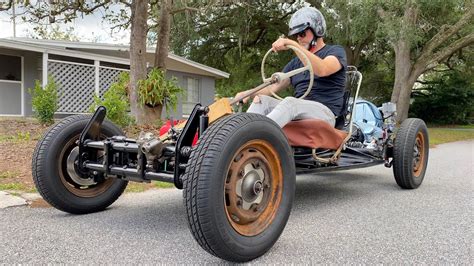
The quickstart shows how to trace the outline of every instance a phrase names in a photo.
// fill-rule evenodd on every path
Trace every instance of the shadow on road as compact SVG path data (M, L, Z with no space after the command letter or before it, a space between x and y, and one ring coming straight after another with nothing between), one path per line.
M74 215L61 212L54 212L50 217L56 219L62 219L65 223L71 221L94 220L94 227L115 231L129 230L131 225L136 234L149 234L150 230L168 231L173 234L188 233L188 228L185 209L180 191L169 190L160 195L156 193L143 193L135 196L125 195L128 199L115 204L102 212L85 215ZM370 197L376 189L380 194L380 190L393 192L398 189L394 181L372 174L343 171L339 172L299 176L297 178L296 192L292 216L298 216L310 211L314 211L320 208L326 208L329 203L333 207L337 207L360 197Z

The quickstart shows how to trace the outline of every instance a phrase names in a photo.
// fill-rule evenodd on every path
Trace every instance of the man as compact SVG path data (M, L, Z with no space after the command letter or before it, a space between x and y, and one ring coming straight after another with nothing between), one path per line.
M258 92L247 112L263 114L276 122L280 127L284 127L289 121L301 119L322 119L334 127L336 117L342 115L343 98L345 83L345 72L347 67L345 51L341 46L325 44L323 38L326 31L325 19L319 10L311 7L305 7L292 14L289 25L290 30L288 35L291 37L296 36L297 42L287 38L280 38L272 44L272 49L277 52L288 49L287 45L292 45L301 48L310 60L315 75L312 89L305 99L296 99L304 94L308 87L310 74L306 71L272 85ZM269 96L272 91L277 92L286 88L291 84L295 90L294 97L288 97L281 101ZM283 69L284 73L303 67L304 58L298 54ZM243 95L246 91L237 93L236 97ZM249 101L248 96L243 102Z

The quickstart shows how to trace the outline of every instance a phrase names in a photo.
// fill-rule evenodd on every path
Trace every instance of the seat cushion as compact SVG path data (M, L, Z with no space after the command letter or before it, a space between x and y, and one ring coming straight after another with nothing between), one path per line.
M316 149L316 148L333 149L338 149L347 135L347 132L336 129L328 123L322 120L316 119L305 119L303 120L292 121L283 127L283 130L287 137L291 146L306 147Z

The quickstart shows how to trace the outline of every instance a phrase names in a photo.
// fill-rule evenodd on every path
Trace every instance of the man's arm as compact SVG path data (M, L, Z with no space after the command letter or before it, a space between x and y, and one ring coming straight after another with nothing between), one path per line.
M303 52L309 59L312 65L314 73L319 77L323 77L331 75L340 70L342 66L338 59L332 55L326 57L322 59L309 51L302 46L296 42L290 39L284 38L280 38L274 42L272 46L275 51L287 50L288 49L287 45L291 45L300 48ZM306 59L298 52L296 52L297 56L304 65L306 65Z
M290 84L290 79L285 79L278 83L273 84L257 92L253 101L253 102L257 103L260 102L258 95L271 95L271 91L275 92L275 93L284 89L288 88ZM248 89L247 91L240 92L236 94L235 98L236 98L246 93L248 93ZM243 99L243 103L247 103L249 99L249 97L247 97Z

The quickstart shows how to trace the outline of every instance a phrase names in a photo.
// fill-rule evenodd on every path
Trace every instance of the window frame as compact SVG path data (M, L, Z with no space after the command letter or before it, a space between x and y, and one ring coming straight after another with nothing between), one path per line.
M201 101L201 97L202 79L199 77L188 76L184 76L186 87L186 93L184 98L183 96L182 107L182 112L183 116L189 116L191 113L194 106L195 105ZM190 85L189 80L191 79L197 83L197 101L189 101L188 94L188 93L190 89ZM185 110L185 106L191 104L190 110Z

